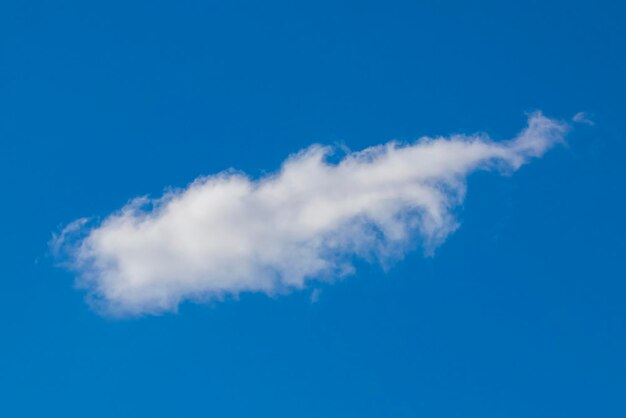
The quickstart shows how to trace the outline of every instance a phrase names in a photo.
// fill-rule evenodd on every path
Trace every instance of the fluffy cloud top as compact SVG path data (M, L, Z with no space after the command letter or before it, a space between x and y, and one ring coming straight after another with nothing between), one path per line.
M329 163L326 158L333 150L328 147L314 145L288 158L278 172L259 179L252 179L241 173L231 171L199 178L182 190L170 191L157 199L137 198L99 223L81 219L71 224L53 240L53 249L64 255L68 267L76 272L78 285L86 289L95 308L110 314L129 315L175 310L183 300L204 301L247 292L274 294L304 287L308 281L341 277L354 271L350 260L357 257L384 262L401 257L406 250L421 244L428 252L440 244L458 226L451 211L463 200L467 175L476 170L514 171L530 159L540 156L565 136L567 125L535 113L529 116L527 127L512 140L495 142L486 135L454 135L449 137L423 138L412 144L389 143L348 154L338 163Z

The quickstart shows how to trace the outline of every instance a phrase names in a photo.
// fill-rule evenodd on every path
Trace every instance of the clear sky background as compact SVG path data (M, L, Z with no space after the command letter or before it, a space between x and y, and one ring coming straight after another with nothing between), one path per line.
M624 201L626 114L626 9L619 1L327 2L167 2L157 1L57 2L4 0L0 6L0 231L0 417L184 417L626 417L626 290ZM420 136L485 131L497 139L511 138L526 122L525 112L538 109L563 121L584 110L596 125L575 124L566 147L559 147L510 177L481 173L470 176L467 198L458 215L463 225L429 258L417 250L387 270L361 262L356 274L334 284L319 285L315 304L311 289L273 298L258 293L211 305L183 304L178 313L125 319L102 318L89 308L71 273L57 268L47 245L53 233L80 216L106 216L137 195L159 196L166 186L182 187L197 177L235 167L256 176L276 170L287 155L313 143L343 143L356 150L393 139L412 141Z

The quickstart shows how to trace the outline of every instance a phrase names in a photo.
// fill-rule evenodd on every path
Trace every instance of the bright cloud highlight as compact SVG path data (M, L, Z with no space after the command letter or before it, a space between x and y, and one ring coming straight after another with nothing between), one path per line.
M539 157L563 138L568 128L566 124L546 117L538 112L529 116L527 127L512 140L495 142L484 134L430 138L426 137L411 144L392 142L347 154L339 163L328 163L327 158L333 148L314 145L288 158L277 173L257 179L232 171L198 178L185 189L168 192L158 199L137 198L99 223L81 219L71 224L53 240L52 248L77 275L77 284L88 291L90 302L101 312L116 315L131 315L174 311L183 300L208 301L247 292L274 294L305 287L308 281L342 277L353 272L351 260L357 257L384 263L401 257L406 251L419 245L430 252L458 227L452 211L464 199L467 174L477 170L514 171L533 158Z

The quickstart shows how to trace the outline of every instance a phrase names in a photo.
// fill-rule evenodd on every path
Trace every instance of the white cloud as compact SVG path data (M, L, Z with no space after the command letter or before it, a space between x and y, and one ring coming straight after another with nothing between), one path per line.
M430 252L458 227L452 211L464 199L466 176L474 170L514 171L533 157L538 157L565 136L567 125L536 113L529 115L528 126L511 141L494 142L486 135L455 135L445 138L423 138L412 144L389 143L348 154L337 164L327 163L326 158L333 150L328 147L314 145L288 158L277 173L256 180L234 171L198 178L185 189L167 192L159 199L137 198L99 223L91 226L84 219L74 222L53 240L52 247L66 256L66 265L77 273L77 284L88 291L90 301L99 310L107 314L126 315L172 311L184 300L207 301L246 292L279 293L304 287L309 280L325 280L344 276L353 272L351 258L356 257L384 263L401 257L406 251L419 245Z
M318 288L314 288L316 289L313 289L310 295L310 300L311 304L314 304L318 302L321 294L321 290Z
M572 117L572 121L585 124L592 126L596 124L593 121L586 112L578 112Z

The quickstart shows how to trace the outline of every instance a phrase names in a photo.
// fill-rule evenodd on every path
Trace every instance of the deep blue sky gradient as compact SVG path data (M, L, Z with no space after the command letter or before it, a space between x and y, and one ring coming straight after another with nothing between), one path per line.
M0 417L626 417L626 270L625 265L626 7L619 1L440 2L164 2L164 1L57 2L4 0L0 4ZM104 216L138 195L158 196L165 186L182 187L198 176L234 167L256 176L275 170L287 155L315 142L345 144L354 150L394 139L410 141L422 135L485 131L500 140L513 136L525 123L524 112L542 109L548 116L569 120L578 111L590 112L596 126L575 125L567 143L508 178L485 173L470 176L468 198L459 212L462 226L433 256L426 259L419 251L387 270L359 262L357 275L332 285L316 285L309 290L271 299L260 294L206 306L184 304L178 314L115 321L94 314L73 287L71 274L56 267L46 244L53 233L80 216ZM319 302L311 304L311 289L321 289Z

